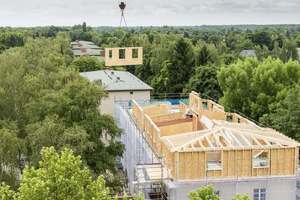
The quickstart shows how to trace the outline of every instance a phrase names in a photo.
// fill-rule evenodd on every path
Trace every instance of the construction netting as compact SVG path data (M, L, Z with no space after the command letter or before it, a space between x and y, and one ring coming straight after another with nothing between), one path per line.
M137 165L154 164L159 164L159 160L150 147L145 138L142 131L136 126L131 114L131 106L130 102L116 103L115 113L115 117L118 125L118 127L122 129L122 133L121 140L125 147L125 151L122 160L122 164L126 173L127 173L128 183L129 189L131 193L134 193L134 183L136 180L136 175L135 171Z

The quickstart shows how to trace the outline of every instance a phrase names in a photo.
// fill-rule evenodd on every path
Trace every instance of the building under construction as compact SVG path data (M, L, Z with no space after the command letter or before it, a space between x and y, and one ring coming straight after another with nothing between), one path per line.
M144 194L146 199L160 199L183 200L187 199L190 192L202 186L209 184L213 185L218 195L224 200L229 200L237 194L248 194L252 200L269 200L296 199L297 193L298 148L299 143L272 129L259 126L238 114L225 112L223 107L210 100L200 98L197 93L192 92L189 97L188 103L181 103L177 105L173 105L167 102L157 102L132 100L128 103L119 103L116 109L116 117L119 125L123 130L122 140L126 147L126 151L123 160L123 165L128 177L128 186L131 193L136 194L140 193Z

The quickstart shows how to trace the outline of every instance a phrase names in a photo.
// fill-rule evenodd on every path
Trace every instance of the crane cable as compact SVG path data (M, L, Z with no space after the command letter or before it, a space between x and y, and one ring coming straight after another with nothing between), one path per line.
M121 11L121 17L119 26L122 27L122 21L124 21L125 27L127 27L127 23L125 18L124 11L126 7L126 3L123 1L118 1L119 3L119 7Z

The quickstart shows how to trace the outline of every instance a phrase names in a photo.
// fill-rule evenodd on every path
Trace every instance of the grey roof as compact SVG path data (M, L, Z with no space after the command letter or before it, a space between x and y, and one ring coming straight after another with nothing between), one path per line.
M73 49L72 51L75 56L82 56L86 55L91 56L101 56L101 50L99 49Z
M107 91L143 91L150 90L154 89L139 79L137 77L126 71L105 70L101 70L99 71L85 72L81 73L81 75L91 81L101 81L102 84Z
M71 46L73 54L76 56L85 56L83 55L92 56L100 56L101 48L96 45L92 42L88 41L73 41L75 42L71 42Z
M248 49L250 50L243 50L240 52L240 56L247 57L256 57L256 51L252 49Z
M89 45L87 44L93 45L94 43L90 41L76 40L78 41L75 41L71 42L71 45L75 45L79 43L80 44L84 44Z

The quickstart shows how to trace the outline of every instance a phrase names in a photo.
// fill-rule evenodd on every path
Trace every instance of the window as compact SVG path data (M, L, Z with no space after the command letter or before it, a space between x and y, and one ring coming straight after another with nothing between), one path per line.
M109 58L112 58L112 54L113 54L112 50L109 50Z
M218 190L216 190L215 193L219 198L220 196L220 191Z
M222 170L222 169L221 152L208 152L207 155L207 170Z
M265 150L253 150L253 155L252 160L253 168L268 168L269 166L269 151Z
M242 122L241 121L240 117L239 119L238 117L238 123Z
M130 95L133 95L134 92L132 91L130 91Z
M298 179L297 182L297 189L300 189L300 181Z
M226 117L226 121L231 122L233 121L233 116L231 115L227 115Z
M119 49L119 59L125 59L125 49Z
M208 110L208 103L206 102L202 102L202 107L204 110Z
M137 59L139 55L138 54L138 49L134 48L136 49L132 49L132 58Z
M266 200L266 190L265 188L261 188L259 189L254 189L253 198L253 200Z

